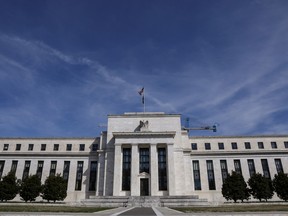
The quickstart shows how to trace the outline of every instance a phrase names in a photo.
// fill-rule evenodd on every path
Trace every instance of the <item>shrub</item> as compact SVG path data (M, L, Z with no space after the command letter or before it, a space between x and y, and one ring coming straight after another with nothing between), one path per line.
M0 181L0 199L2 202L5 201L14 199L18 193L19 189L19 187L17 183L17 179L15 175L15 172L9 172L7 175L2 178L2 181Z
M259 173L255 173L257 174L252 175L248 181L248 183L250 187L250 192L254 198L258 199L261 203L262 199L265 199L267 202L267 199L271 199L274 193L273 187L271 179L265 177L261 174Z
M285 174L281 172L276 175L275 176L273 180L273 185L275 189L275 193L276 192L278 197L283 200L288 201L288 176Z
M61 201L65 199L67 195L67 184L65 180L60 175L60 174L55 175L57 176L52 175L48 177L47 178L43 187L43 196L42 194L43 199L47 200L48 202L52 200L52 201L56 202L57 201Z
M237 200L241 200L243 202L244 199L249 199L250 195L248 190L247 185L242 175L237 173L234 171L233 170L231 175L229 174L223 183L222 188L222 193L223 197L227 200L232 200L235 202L237 202Z
M22 184L21 182L20 191L20 195L21 197L25 202L30 201L35 201L35 199L39 196L42 189L41 182L38 176L36 175L32 175L23 180Z

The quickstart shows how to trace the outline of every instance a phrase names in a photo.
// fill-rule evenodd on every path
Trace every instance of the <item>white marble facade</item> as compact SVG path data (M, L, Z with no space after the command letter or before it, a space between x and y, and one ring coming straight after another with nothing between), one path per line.
M0 138L0 175L5 175L11 170L12 164L17 162L16 174L18 179L22 179L26 165L29 174L39 173L39 162L43 161L43 167L40 175L43 183L56 162L55 173L64 174L65 165L69 160L68 187L68 195L65 201L70 202L78 202L91 196L167 196L196 195L211 202L222 202L221 187L225 173L236 169L241 172L246 181L250 178L251 170L251 162L255 168L254 172L270 174L271 179L281 169L288 174L288 167L283 165L288 163L288 136L213 136L189 137L187 131L181 129L181 115L174 114L157 113L126 113L122 115L108 115L107 131L101 133L100 137L94 138ZM46 149L42 150L44 144L46 144ZM92 168L96 164L98 169Z

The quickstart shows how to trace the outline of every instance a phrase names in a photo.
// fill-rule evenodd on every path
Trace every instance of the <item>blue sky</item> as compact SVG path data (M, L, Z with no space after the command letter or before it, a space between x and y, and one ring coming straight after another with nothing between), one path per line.
M288 134L288 0L155 0L39 0L0 0L0 137L97 137L104 128L97 126L106 122L108 114L121 114L125 112L143 112L140 95L136 92L145 85L146 111L162 111L168 113L178 113L190 118L190 125L195 127L219 123L218 133L194 131L190 135L235 135Z

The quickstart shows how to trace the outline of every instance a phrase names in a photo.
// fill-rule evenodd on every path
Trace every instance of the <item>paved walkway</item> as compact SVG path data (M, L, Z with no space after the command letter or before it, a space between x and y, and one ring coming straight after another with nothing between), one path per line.
M49 213L35 212L31 213L27 212L0 212L0 216L109 216L127 216L131 215L138 216L136 215L145 216L180 216L217 216L248 216L287 216L288 212L252 212L236 213L232 212L228 213L186 213L179 212L175 210L164 207L152 207L154 208L135 207L127 208L124 207L92 213Z

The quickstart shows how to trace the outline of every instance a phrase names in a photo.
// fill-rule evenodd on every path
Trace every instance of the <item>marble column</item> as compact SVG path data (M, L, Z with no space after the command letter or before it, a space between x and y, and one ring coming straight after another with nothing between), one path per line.
M167 153L168 153L167 157L168 173L167 171L168 177L168 189L169 195L176 195L175 184L175 178L174 161L174 147L173 143L167 143Z
M115 143L115 147L114 166L114 171L113 188L113 196L119 196L120 194L121 189L122 175L122 157L121 144Z
M104 181L105 163L105 152L102 150L98 150L98 166L97 171L98 169L97 176L97 180L96 191L95 195L98 196L103 196Z
M140 196L140 187L139 172L139 152L138 145L136 144L132 144L131 155L131 196Z
M158 162L157 145L155 144L151 144L150 147L150 195L153 196L157 196L158 194L159 189L158 182Z

